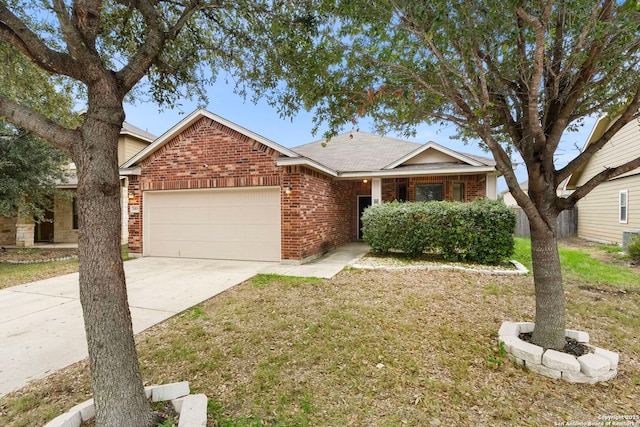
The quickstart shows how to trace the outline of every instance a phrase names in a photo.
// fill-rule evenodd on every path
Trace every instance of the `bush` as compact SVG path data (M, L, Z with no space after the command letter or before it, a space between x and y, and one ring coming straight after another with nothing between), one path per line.
M374 252L385 253L396 250L415 257L427 251L441 254L444 259L452 261L466 260L490 264L498 263L511 255L514 249L513 231L516 219L514 212L499 201L482 200L469 203L440 202L386 203L368 208L363 215L363 238Z
M628 243L627 251L628 255L632 258L633 261L640 262L640 235L636 235L631 238L631 240L629 244Z

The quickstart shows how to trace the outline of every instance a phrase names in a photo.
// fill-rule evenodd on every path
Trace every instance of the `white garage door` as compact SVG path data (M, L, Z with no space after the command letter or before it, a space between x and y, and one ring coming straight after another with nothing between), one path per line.
M280 189L276 187L247 188L167 191L150 191L144 193L143 215L144 219L144 254L148 256L199 258L270 261L281 261L280 242Z

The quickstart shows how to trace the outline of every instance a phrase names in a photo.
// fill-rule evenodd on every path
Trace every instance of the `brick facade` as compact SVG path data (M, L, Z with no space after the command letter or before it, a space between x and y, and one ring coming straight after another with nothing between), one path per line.
M356 192L354 182L338 181L304 167L277 167L276 161L280 153L246 136L207 118L202 118L142 162L140 176L131 176L129 180L129 193L133 195L129 200L129 249L131 253L143 253L143 219L142 192L149 190L164 190L274 186L281 186L281 254L282 260L300 261L323 253L355 238L356 215L354 201ZM291 193L287 194L286 189L292 187Z
M277 167L276 162L281 153L248 136L207 117L202 117L139 163L142 175L129 177L128 185L129 199L129 249L131 253L143 253L143 195L144 191L222 188L238 188L268 186L281 188L281 259L286 262L302 262L357 238L359 224L358 209L358 195L371 195L371 182L362 180L339 180L304 166ZM406 178L387 178L382 180L382 201L391 201L398 198L398 184L405 185L408 200L415 200L415 187L421 183L442 183L445 200L453 199L453 183L464 182L464 199L469 200L485 196L483 175Z
M448 176L426 176L407 178L391 178L382 180L382 197L383 201L387 202L399 200L398 191L398 185L406 185L407 197L406 201L416 201L416 185L423 184L443 184L443 199L447 201L454 201L453 191L454 183L463 183L463 201L472 201L486 197L486 188L485 175L450 175Z
M353 202L355 198L356 190L353 182L345 181L337 181L327 176L301 166L286 167L283 185L292 189L290 194L283 193L282 202L282 244L283 260L302 261L310 257L324 253L351 240L355 240L355 230L356 213Z

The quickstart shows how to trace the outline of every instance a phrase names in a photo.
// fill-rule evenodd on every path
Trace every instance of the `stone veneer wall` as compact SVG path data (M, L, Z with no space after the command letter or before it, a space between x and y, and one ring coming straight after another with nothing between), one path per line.
M53 240L57 243L78 243L78 230L73 228L73 203L71 198L64 198L56 197L54 204L54 235Z
M16 233L15 218L0 216L0 245L16 245Z

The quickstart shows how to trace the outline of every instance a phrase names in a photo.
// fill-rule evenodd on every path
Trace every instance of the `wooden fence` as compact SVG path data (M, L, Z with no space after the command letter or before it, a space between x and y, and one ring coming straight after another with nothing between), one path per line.
M573 237L577 237L578 213L577 207L572 209L561 212L558 218L557 226L558 238L560 239ZM529 221L526 215L522 209L516 208L518 209L514 209L517 219L516 223L515 236L518 237L530 237Z

